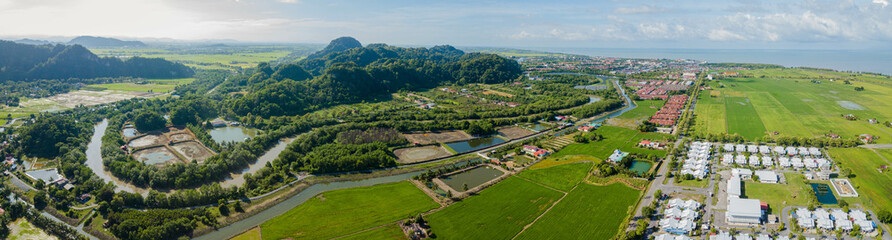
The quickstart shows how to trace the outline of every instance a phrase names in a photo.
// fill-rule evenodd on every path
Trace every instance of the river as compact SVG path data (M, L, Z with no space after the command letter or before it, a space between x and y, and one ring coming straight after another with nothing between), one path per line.
M117 186L115 190L117 192L124 191L134 193L139 193L146 197L150 188L143 188L133 185L114 176L109 172L105 170L101 153L102 139L109 124L107 119L94 126L94 132L89 143L86 152L87 160L86 165L105 182L112 181ZM273 160L292 142L294 138L287 138L282 140L275 146L259 157L256 161L240 172L236 173L232 173L224 181L220 183L222 187L238 186L244 183L244 173L255 173L266 165L266 163Z

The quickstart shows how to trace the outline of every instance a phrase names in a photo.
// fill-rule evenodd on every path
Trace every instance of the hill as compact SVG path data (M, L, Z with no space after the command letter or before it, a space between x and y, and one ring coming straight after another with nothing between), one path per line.
M113 38L98 37L92 36L80 36L71 40L66 44L71 45L81 45L90 48L117 47L144 47L147 45L142 42L138 41L125 41Z
M46 40L40 40L25 38L17 40L14 41L14 42L23 44L42 45L48 44L52 44L54 43Z
M359 48L362 47L361 43L357 40L351 37L341 37L331 41L325 48L308 56L307 59L313 59L323 57L329 54L343 51L355 48Z
M434 87L447 83L467 84L472 83L501 83L512 81L521 75L522 70L517 62L492 54L471 53L467 54L451 46L438 46L430 48L405 48L389 46L382 44L373 44L368 46L333 52L313 59L306 59L295 64L282 65L275 69L266 64L259 65L255 72L245 83L250 90L245 96L233 102L232 109L239 114L251 114L265 117L300 114L329 106L358 102L388 95L395 91ZM336 39L332 44L313 55L319 55L325 52L344 48L345 40ZM360 45L356 43L346 43L350 46Z
M161 59L155 59L135 57L124 60L109 57L103 58L97 56L81 45L40 45L22 44L9 41L0 41L0 80L7 81L16 81L42 79L93 78L102 77L134 77L157 78L181 78L188 77L194 74L193 70L181 64L171 62Z

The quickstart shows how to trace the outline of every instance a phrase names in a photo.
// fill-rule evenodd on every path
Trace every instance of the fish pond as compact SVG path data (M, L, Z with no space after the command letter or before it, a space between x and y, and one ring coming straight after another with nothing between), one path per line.
M503 172L489 166L480 166L482 167L477 167L470 170L439 178L446 184L457 191L462 191L464 185L467 184L469 190L498 177L504 174Z
M634 172L636 172L639 176L643 175L649 171L652 166L652 162L643 161L639 161L635 160L637 161L632 161L631 165L629 169Z
M818 201L822 204L832 205L838 203L837 200L828 184L820 183L810 183L810 185L814 191Z
M498 137L485 137L481 138L477 138L469 140L451 143L445 144L450 148L459 153L463 153L470 152L485 148L506 142L507 141L503 139Z
M218 143L231 142L243 142L258 135L260 131L257 129L240 126L229 126L225 127L215 128L208 131L209 134L214 141Z

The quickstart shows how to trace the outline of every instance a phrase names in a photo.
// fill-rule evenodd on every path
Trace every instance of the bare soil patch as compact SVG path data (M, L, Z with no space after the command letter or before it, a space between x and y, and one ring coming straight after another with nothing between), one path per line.
M183 156L187 158L186 161L190 162L193 160L200 162L202 162L208 158L213 155L213 152L203 145L197 142L193 141L187 141L170 145L172 148Z
M394 155L398 157L397 161L401 163L411 163L423 161L437 158L442 157L450 156L451 154L440 146L436 145L421 147L406 148L398 149L394 151Z
M162 135L145 135L131 140L128 144L131 148L139 148L151 146L164 144L168 141L166 137Z
M160 146L158 147L154 147L137 151L132 154L135 159L146 164L161 167L179 162L184 162L179 157L165 146Z
M498 130L499 133L513 140L522 137L527 136L534 133L534 132L518 127L506 127L508 128L503 128Z
M441 142L449 142L466 140L474 138L463 131L457 130L447 131L425 132L418 132L402 133L410 143L417 142L420 144L427 144Z

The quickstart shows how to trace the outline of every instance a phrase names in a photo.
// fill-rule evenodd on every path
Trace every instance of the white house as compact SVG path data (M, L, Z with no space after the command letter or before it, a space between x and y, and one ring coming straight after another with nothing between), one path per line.
M750 155L748 162L750 166L754 166L755 167L760 166L761 162L759 157L754 154L755 155Z
M758 151L758 146L756 145L748 145L747 147L747 151L751 153L758 153L759 149Z
M810 154L810 155L817 156L821 156L822 154L820 150L818 148L814 147L810 147L808 150Z
M797 150L799 153L799 154L804 155L809 155L809 152L807 148L803 147L798 147Z
M802 159L801 159L798 157L793 157L791 160L791 165L795 168L803 168L804 166Z
M739 165L746 165L746 157L743 155L737 155L735 158L735 163Z
M737 144L735 148L736 152L745 152L746 150L746 145L741 144Z
M775 154L782 155L786 154L785 148L782 146L775 146L773 150Z
M766 154L770 154L771 152L770 148L767 146L759 146L759 152L764 155Z
M787 157L779 157L778 160L780 167L785 168L790 167L791 165L790 159Z
M762 159L762 165L766 167L770 167L775 165L774 164L772 157L768 156L763 156Z
M798 152L795 147L786 147L785 152L786 150L787 155L797 155L798 153Z
M734 151L735 147L734 149L734 144L728 143L729 144L724 144L723 146L723 150L726 152L730 152Z
M730 165L734 162L734 158L732 154L724 154L722 158L722 164L725 165Z

